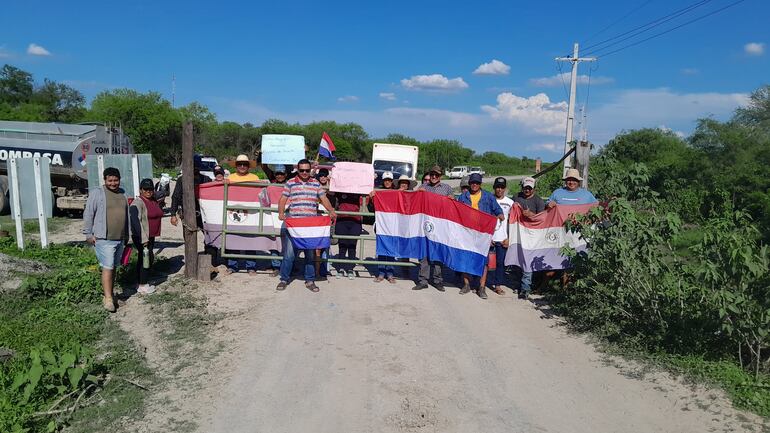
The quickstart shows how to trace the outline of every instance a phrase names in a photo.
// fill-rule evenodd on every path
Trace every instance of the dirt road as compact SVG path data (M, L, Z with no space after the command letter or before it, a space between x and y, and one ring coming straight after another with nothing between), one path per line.
M175 426L168 419L191 421L176 425L176 431L223 432L664 432L761 431L761 418L734 410L720 392L686 384L663 373L640 374L641 366L600 354L580 336L569 335L545 305L517 299L509 290L504 297L492 293L486 302L472 294L461 296L453 286L444 293L431 289L411 291L412 281L374 283L362 267L358 279L333 279L319 284L321 293L311 293L295 280L284 293L274 291L277 280L264 274L253 277L241 273L199 285L196 294L208 298L209 310L226 317L210 335L214 343L222 346L218 353L178 371L168 367L169 385L153 397L147 418L133 431L166 431ZM163 352L143 298L131 297L115 317L145 348L153 366L174 364ZM164 221L163 236L169 246L161 253L170 257L182 255L180 230Z

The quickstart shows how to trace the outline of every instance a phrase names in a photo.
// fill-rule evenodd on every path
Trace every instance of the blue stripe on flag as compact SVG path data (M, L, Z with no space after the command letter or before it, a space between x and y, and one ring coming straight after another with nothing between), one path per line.
M316 237L297 237L289 236L295 249L324 249L330 247L330 236Z
M432 261L437 261L456 271L481 276L487 261L487 256L470 251L451 247L441 243L429 240L425 237L416 237L408 238L377 234L376 239L376 254L380 255L399 258L407 258L420 259L427 257Z
M331 152L328 148L322 146L322 147L319 148L319 152L320 154L328 159L334 159L334 158Z

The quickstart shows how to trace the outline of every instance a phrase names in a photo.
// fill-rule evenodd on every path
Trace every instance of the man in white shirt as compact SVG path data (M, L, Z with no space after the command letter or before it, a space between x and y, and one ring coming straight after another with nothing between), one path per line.
M492 290L496 293L500 295L504 294L503 286L505 279L505 267L504 262L509 244L508 235L508 218L510 210L514 202L511 198L505 195L507 184L506 178L500 177L495 179L493 186L495 198L502 209L505 220L497 220L497 225L492 238L492 245L489 252L495 252L495 271L490 270L488 276Z

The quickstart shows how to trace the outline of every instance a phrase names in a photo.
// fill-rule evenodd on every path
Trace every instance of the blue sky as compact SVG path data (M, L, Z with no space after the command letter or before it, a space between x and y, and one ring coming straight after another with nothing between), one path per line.
M693 4L697 0L563 1L524 2L520 1L454 2L417 1L361 2L199 2L195 1L61 2L28 0L5 3L0 21L0 63L11 63L36 75L71 84L90 98L103 90L122 87L158 91L171 98L171 74L176 76L176 105L197 101L206 104L220 119L259 124L271 116L289 121L335 120L359 122L375 137L398 131L421 139L453 138L478 151L495 150L514 155L555 159L563 147L566 97L554 57L570 53L574 41L586 47ZM770 1L747 0L695 23L623 51L580 66L579 75L591 75L587 128L589 140L601 145L621 130L644 127L664 127L688 135L699 117L728 118L754 88L770 83L770 31L767 25ZM609 48L606 52L726 6L735 0L706 0L699 7L677 19ZM577 105L586 104L587 77L580 78Z

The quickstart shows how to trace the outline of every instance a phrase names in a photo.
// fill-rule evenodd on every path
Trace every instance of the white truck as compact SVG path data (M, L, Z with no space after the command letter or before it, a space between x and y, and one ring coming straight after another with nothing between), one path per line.
M476 173L481 175L482 177L485 175L485 171L481 168L483 167L476 166L472 166L469 170L468 175Z
M389 171L393 173L394 179L398 179L401 175L405 175L415 181L418 164L419 147L415 146L383 143L373 143L372 164L375 171L375 187L380 187L382 183L382 175L385 171Z
M469 174L469 166L456 166L446 172L446 174L450 179L460 179Z

